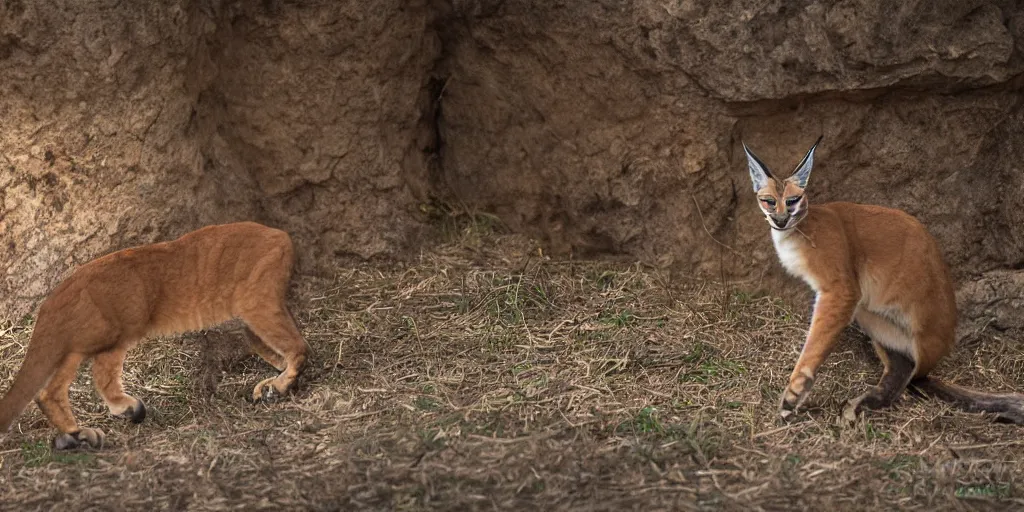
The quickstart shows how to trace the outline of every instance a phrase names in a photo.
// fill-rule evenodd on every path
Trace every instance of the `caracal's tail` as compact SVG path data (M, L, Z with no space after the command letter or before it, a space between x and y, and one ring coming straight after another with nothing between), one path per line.
M927 396L933 397L946 402L962 410L969 412L996 414L1001 420L1024 426L1024 394L1012 393L987 393L952 384L945 383L934 378L924 377L912 381L911 386Z
M0 402L0 436L4 435L15 420L48 382L56 371L58 365L65 355L62 350L45 349L34 347L31 342L21 367L6 394Z

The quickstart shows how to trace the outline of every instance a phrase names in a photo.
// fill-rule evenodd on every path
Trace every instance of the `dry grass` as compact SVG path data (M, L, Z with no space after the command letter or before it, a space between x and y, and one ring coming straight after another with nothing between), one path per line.
M214 334L204 346L196 336L149 341L133 353L126 367L126 389L146 401L153 415L139 427L107 416L84 370L71 394L81 423L106 430L110 447L98 452L53 453L48 446L54 433L33 405L0 444L0 505L10 510L144 508L149 510L296 509L714 509L979 509L1024 503L1019 487L1024 447L1020 429L908 396L893 410L871 414L854 427L835 422L843 402L877 380L879 366L864 342L852 331L826 366L801 422L784 426L776 421L777 397L800 348L806 318L776 298L752 295L712 283L668 283L662 272L634 264L548 261L522 237L495 233L480 219L449 228L448 242L411 264L340 269L330 278L302 278L296 285L296 312L314 355L297 393L277 404L253 405L244 400L255 383L273 370L245 352L232 333ZM937 374L988 388L1024 388L1024 347L985 332L957 352ZM0 377L7 383L19 364L32 327L24 321L0 329Z

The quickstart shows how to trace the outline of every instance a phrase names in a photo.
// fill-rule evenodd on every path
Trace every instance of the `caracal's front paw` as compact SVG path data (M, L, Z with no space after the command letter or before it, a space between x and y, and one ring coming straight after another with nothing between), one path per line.
M75 449L81 447L99 449L104 446L105 435L100 429L84 428L76 432L72 433L61 433L54 438L53 445L55 450L64 450Z
M812 385L813 387L814 378L803 374L795 374L790 380L789 384L780 397L779 412L780 419L787 422L795 419L800 407L809 395Z
M274 377L263 380L255 386L252 397L254 403L258 403L262 402L271 403L276 401L288 393L288 388L283 389L279 389L277 382L278 378Z

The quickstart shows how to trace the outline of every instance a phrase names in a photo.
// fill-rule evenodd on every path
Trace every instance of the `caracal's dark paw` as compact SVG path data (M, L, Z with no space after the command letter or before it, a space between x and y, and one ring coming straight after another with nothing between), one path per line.
M804 375L798 375L791 379L790 383L780 396L779 413L780 419L785 422L790 422L795 419L803 403L809 395L814 381L812 377L808 377Z
M865 393L852 399L848 400L842 412L842 420L851 424L856 422L858 417L866 410L880 409L891 405L891 400L887 401L879 389L873 388Z
M862 400L863 396L848 400L841 414L841 418L846 424L855 424L862 409L860 403Z
M274 377L263 380L255 386L252 397L253 403L273 403L279 400L286 394L288 390L279 390L276 385L277 378Z
M81 448L87 448L100 449L104 446L105 435L100 429L84 428L77 432L71 433L61 433L54 438L53 445L55 450L67 450Z
M139 424L143 422L147 415L147 408L141 400L136 400L137 404L125 410L125 411L119 415L129 420L135 424Z
M128 396L126 400L121 400L113 404L108 403L108 407L111 415L118 417L124 418L136 424L143 422L147 415L147 408L141 400ZM131 405L123 405L127 403Z
M788 401L786 397L788 393L784 392L779 406L778 412L780 421L787 423L795 421L798 416L798 404L793 401Z

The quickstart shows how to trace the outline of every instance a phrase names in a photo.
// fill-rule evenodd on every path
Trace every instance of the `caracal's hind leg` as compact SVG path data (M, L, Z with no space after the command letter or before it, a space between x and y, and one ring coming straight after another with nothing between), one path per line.
M103 399L112 415L125 417L135 423L140 423L146 418L146 408L143 402L125 393L122 382L123 365L126 354L126 349L116 347L110 350L95 355L92 368L94 384L97 391Z
M286 367L285 359L271 347L268 345L247 326L245 329L245 336L253 353L254 353L269 363L275 368L280 371L284 371Z
M868 311L859 311L856 317L857 323L872 337L872 343L884 367L879 383L863 394L848 401L843 411L843 418L850 422L855 421L859 412L868 409L888 408L904 391L915 373L916 364L912 356L913 350L912 340L905 330L888 319Z
M36 402L51 424L61 432L53 439L54 447L59 450L77 448L84 443L93 448L99 448L103 446L104 434L100 429L79 428L70 405L69 390L70 385L76 377L78 368L85 357L81 354L73 353L64 357L57 370L46 386L36 397Z
M254 401L267 400L276 395L283 395L289 391L305 366L307 346L288 310L282 304L269 307L261 311L252 311L241 313L241 318L261 341L283 360L283 369L277 377L269 378L256 385L253 394ZM275 362L268 360L271 364Z

